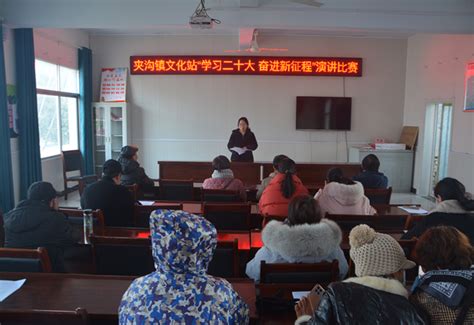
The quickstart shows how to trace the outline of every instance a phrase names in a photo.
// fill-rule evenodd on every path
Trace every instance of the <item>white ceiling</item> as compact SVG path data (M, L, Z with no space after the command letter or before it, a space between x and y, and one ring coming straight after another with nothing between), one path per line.
M13 27L56 28L75 28L84 29L93 34L117 34L140 35L168 34L173 35L184 34L241 35L245 31L256 28L260 30L260 35L321 35L363 37L406 37L417 32L438 33L474 33L474 0L317 0L325 4L319 8L292 2L291 0L207 0L206 4L212 17L219 19L223 23L208 31L192 30L188 27L188 21L199 0L0 0L0 17L4 18L5 23Z

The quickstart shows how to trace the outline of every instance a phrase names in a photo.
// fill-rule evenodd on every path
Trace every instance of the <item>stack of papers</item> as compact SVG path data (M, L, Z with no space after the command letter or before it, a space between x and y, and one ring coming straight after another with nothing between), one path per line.
M399 206L399 208L409 213L410 214L414 214L412 215L418 214L422 215L423 214L428 214L428 211L423 209L419 207L413 206Z
M235 152L240 155L244 154L247 150L248 149L244 149L239 147L232 147L230 150Z
M16 291L25 283L26 279L23 279L19 280L0 280L0 302L2 302L8 297Z

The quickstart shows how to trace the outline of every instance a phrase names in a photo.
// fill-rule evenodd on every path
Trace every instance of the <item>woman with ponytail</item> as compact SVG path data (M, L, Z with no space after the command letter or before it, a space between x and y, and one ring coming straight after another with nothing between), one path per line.
M437 205L433 210L404 235L402 239L409 239L415 237L419 237L427 230L432 227L444 225L454 227L465 234L470 240L471 244L474 244L474 200L472 200L471 194L467 193L463 184L454 178L445 178L437 183L434 189Z
M292 198L302 195L308 195L308 191L301 181L296 175L296 164L292 159L286 158L279 162L277 168L278 173L271 181L262 194L259 204L259 210L261 215L287 216L288 212L288 205Z

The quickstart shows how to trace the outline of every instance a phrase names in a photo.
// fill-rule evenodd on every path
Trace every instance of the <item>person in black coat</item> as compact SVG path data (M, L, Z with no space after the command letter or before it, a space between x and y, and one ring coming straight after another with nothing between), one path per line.
M102 179L88 186L85 190L81 198L81 205L83 209L100 209L104 212L105 224L107 226L124 227L133 225L134 200L129 190L124 186L120 185L121 171L121 166L119 162L111 159L105 162L103 168L103 175Z
M79 242L81 235L79 232L74 232L73 228L69 223L65 215L57 211L58 207L57 194L53 186L47 182L35 182L29 188L27 194L27 199L19 203L16 208L12 210L4 216L5 247L10 248L24 248L35 249L39 247L43 247L47 250L51 263L53 272L65 272L64 259L64 248L75 243Z
M474 200L471 199L471 195L466 192L464 185L454 178L445 178L437 183L434 189L434 193L437 201L437 206L427 215L406 233L402 237L402 239L410 239L414 237L419 237L429 228L442 225L455 227L469 238L470 242L474 245Z
M256 138L254 134L250 129L248 119L245 117L241 117L238 121L238 129L233 130L227 145L228 149L232 152L231 161L236 162L253 162L254 160L252 151L257 149L258 145ZM245 151L240 154L235 150L232 149L237 147Z
M377 156L373 154L368 154L362 161L362 173L355 176L352 179L361 183L365 188L374 189L386 189L388 186L388 179L383 173L379 172L380 162Z
M141 190L148 192L152 191L154 186L153 180L149 178L146 174L144 170L137 161L138 157L137 153L138 151L138 147L132 146L125 146L121 149L121 153L118 161L121 165L122 169L121 182L122 185L130 185L137 184Z

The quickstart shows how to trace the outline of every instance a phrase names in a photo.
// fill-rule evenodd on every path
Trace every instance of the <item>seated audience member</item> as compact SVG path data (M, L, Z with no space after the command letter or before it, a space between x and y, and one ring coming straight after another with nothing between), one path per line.
M259 200L265 189L278 172L278 166L279 162L288 157L282 154L275 156L273 160L273 172L269 174L269 176L263 179L261 183L258 187L258 192L257 190L256 198Z
M364 194L364 189L361 183L353 181L344 177L341 168L333 168L328 171L327 180L324 188L319 190L313 198L318 201L323 217L327 214L325 213L336 214L374 215L376 211L370 204L369 199Z
M212 259L217 243L217 232L213 225L204 218L181 211L157 210L150 215L150 223L153 258L157 269L152 273L134 280L123 296L119 309L119 324L247 324L249 320L249 310L247 305L233 289L230 283L223 279L214 277L206 273L209 264Z
M212 163L213 171L211 178L205 179L202 185L203 189L211 189L228 190L239 191L244 202L246 199L246 192L242 181L234 177L232 170L230 168L230 160L225 156L221 155L214 158Z
M246 270L246 274L255 281L259 281L260 273L260 264L262 260L268 263L316 263L325 261L330 262L334 260L338 260L339 264L340 279L343 279L347 273L348 267L347 261L340 246L342 238L342 233L339 227L336 223L321 216L319 208L315 200L310 195L294 197L289 205L288 218L283 222L274 220L269 222L262 231L262 239L264 246L258 250L255 256L247 265Z
M406 259L403 249L394 238L389 235L378 233L366 225L360 225L353 228L349 235L350 247L350 256L355 266L355 273L357 277L347 279L342 282L335 282L329 285L328 289L322 296L318 306L313 306L312 302L316 299L310 296L305 297L299 301L295 309L298 317L297 324L428 324L428 317L422 312L417 310L408 300L409 294L402 282L405 269L413 268L416 264Z
M468 236L472 245L474 242L474 200L470 199L470 194L466 193L464 185L454 178L445 178L437 183L434 189L437 204L435 208L402 237L405 239L409 239L413 237L420 237L428 228L440 225L453 226Z
M131 226L133 221L134 205L135 203L132 195L128 189L120 184L121 172L121 166L119 162L111 159L106 161L103 166L103 175L102 179L88 186L85 190L81 198L81 205L83 209L100 209L104 212L105 226Z
M425 311L430 316L431 324L435 325L450 324L474 324L474 298L473 294L474 278L474 270L472 266L474 262L474 249L465 235L453 227L441 226L430 228L420 237L415 248L416 261L420 264L425 274L416 280L413 286L410 301Z
M388 187L388 179L383 173L379 172L380 162L377 156L373 154L368 154L362 161L362 173L353 177L352 179L361 183L364 188L377 189L384 189Z
M57 211L58 209L57 193L52 184L45 182L35 182L29 188L27 194L27 199L19 203L16 208L12 210L4 216L5 247L10 248L22 248L35 249L39 247L45 247L51 261L53 272L65 272L64 259L64 248L79 241L81 236L79 232L74 232L65 215Z
M121 150L120 156L118 161L121 165L122 169L121 182L122 185L130 185L137 184L142 190L147 191L151 191L154 186L153 180L148 177L143 169L138 162L138 147L132 146L124 146Z
M263 192L259 202L259 213L263 215L288 216L288 207L289 203L294 197L302 195L308 195L308 191L301 181L296 175L296 165L294 161L288 158L286 158L279 162L277 169L278 173L271 181Z

